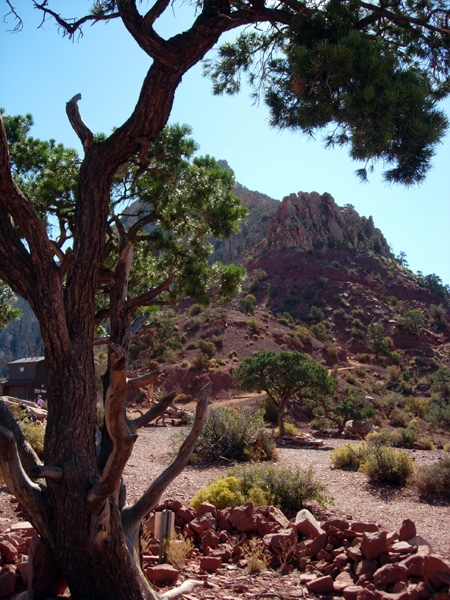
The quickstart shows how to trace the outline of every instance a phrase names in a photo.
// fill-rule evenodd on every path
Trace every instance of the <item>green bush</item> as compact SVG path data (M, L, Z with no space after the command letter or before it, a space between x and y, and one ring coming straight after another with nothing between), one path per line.
M238 305L239 303L239 308L244 312L248 314L254 314L255 309L255 305L256 299L254 295L250 294L247 295L247 296L240 299Z
M295 468L297 469L282 468L269 464L251 464L234 468L229 474L241 480L241 489L247 498L252 489L259 488L263 490L270 503L278 507L288 516L293 515L307 503L313 501L324 507L333 502L332 498L326 493L326 486L315 479L312 467L305 469Z
M200 339L198 343L198 347L201 352L205 353L208 357L212 357L215 353L217 349L215 344L213 342Z
M450 498L450 456L445 456L442 460L430 465L422 465L417 468L413 482L414 486L422 497L435 497Z
M254 319L252 319L247 322L247 327L254 333L259 335L261 326L259 322Z
M202 311L202 307L198 304L195 304L191 306L188 312L189 316L193 317L194 316L198 314Z
M207 370L210 366L210 357L205 353L200 350L199 350L192 360L191 366L190 368L194 370Z
M361 465L359 470L367 475L370 481L377 484L391 484L404 486L409 478L414 472L414 463L407 453L398 451L392 448L384 446L373 448L366 454L364 461Z
M292 423L286 422L285 425L285 435L292 436L298 435L299 431L298 430ZM274 432L277 437L280 434L279 427L277 427Z
M223 408L216 408L212 407L209 412L203 429L195 446L191 460L195 464L206 464L228 460L240 462L250 460L271 460L276 454L276 446L265 428L262 408L256 409L235 410L229 407Z
M221 510L230 506L238 506L245 503L246 499L242 491L241 483L239 479L233 476L221 478L204 488L200 489L193 498L190 504L196 510L202 503L207 502L215 506Z
M45 429L41 424L37 422L33 422L29 420L22 420L19 422L19 426L25 438L39 457L43 458Z
M276 423L278 415L278 410L277 408L267 395L263 397L261 403L263 410L264 420L270 423Z
M340 448L336 448L330 452L330 464L332 468L357 470L359 469L366 456L368 451L367 443L363 442L359 444L348 443Z

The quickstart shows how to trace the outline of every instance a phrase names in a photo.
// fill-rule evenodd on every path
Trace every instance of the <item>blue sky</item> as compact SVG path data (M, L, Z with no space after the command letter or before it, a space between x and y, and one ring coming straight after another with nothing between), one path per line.
M190 124L201 153L227 160L240 184L280 200L291 193L316 191L330 193L339 205L351 203L361 215L372 216L396 254L405 251L411 270L438 274L445 283L450 283L450 133L439 147L426 181L421 186L410 188L384 184L380 169L371 175L369 183L362 185L353 173L360 165L351 161L345 149L325 150L320 140L312 141L298 133L274 131L267 123L268 114L264 106L254 106L246 92L234 97L214 97L211 92L211 83L201 75L202 68L199 64L185 76L176 96L170 121ZM86 27L83 38L72 41L59 35L55 24L49 21L40 29L40 15L30 8L20 9L24 22L24 31L15 34L7 33L15 25L12 19L2 20L7 11L3 2L1 7L0 70L1 74L0 105L10 114L32 113L35 121L33 135L46 139L53 138L81 152L79 141L69 124L65 112L65 103L77 93L83 94L80 109L85 121L94 132L109 132L127 118L134 107L143 78L151 61L137 46L119 22ZM179 31L187 26L192 8L176 1L159 28L162 34ZM75 6L78 11L91 5L92 1L58 3ZM450 99L441 106L450 116Z

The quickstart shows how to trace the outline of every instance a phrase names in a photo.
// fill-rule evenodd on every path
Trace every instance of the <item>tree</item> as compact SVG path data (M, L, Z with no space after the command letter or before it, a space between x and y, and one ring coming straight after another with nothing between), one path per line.
M316 401L311 402L312 411L315 417L324 417L333 423L338 427L339 433L343 431L348 420L360 421L375 417L375 411L371 405L370 401L362 389L350 387L346 391L346 396L338 401L334 401L330 396L319 396Z
M0 281L0 329L4 328L9 321L19 319L21 315L21 310L13 307L13 304L16 298L9 287L5 285Z
M95 3L90 14L65 19L53 9L55 2L29 0L45 19L53 19L69 38L78 35L84 26L118 18L151 62L134 109L128 119L107 137L96 137L78 112L79 94L66 104L68 117L85 150L73 186L60 190L55 198L68 200L67 210L56 231L46 227L50 212L57 218L51 194L44 206L34 203L34 180L22 182L8 151L8 140L4 127L0 125L0 279L28 301L39 322L45 350L49 390L49 406L43 465L36 465L33 476L39 478L39 486L21 469L13 438L1 429L1 457L4 476L42 537L46 540L69 583L73 600L141 598L154 597L142 575L133 547L141 515L155 503L166 483L181 469L190 448L183 446L181 459L150 487L142 500L129 508L119 502L120 479L134 442L137 423L129 424L123 418L124 395L134 384L126 379L131 316L142 302L150 303L174 291L165 271L158 274L167 287L148 289L129 299L129 277L135 247L128 230L112 217L117 179L132 160L137 184L147 173L152 145L167 123L176 89L185 73L211 50L223 33L246 25L236 42L223 45L218 61L208 63L216 91L238 91L241 72L247 72L256 92L260 92L272 111L272 124L313 133L330 125L327 144L349 144L351 156L369 166L379 158L388 166L387 179L408 184L423 180L434 150L446 127L446 119L434 104L448 93L449 10L445 0L398 2L283 0L278 3L250 1L206 0L196 6L193 24L168 40L156 32L158 20L171 8L167 0L158 0L149 7L134 0L107 0ZM105 379L106 449L99 458L95 441L96 399L93 353L95 330L101 316L109 317L109 367ZM204 271L186 257L183 282L186 290L204 282ZM52 145L51 156L61 155L52 168L72 171L71 157ZM11 0L6 3L20 30L20 13ZM171 200L162 194L162 205L182 206L183 198ZM59 177L45 179L53 193ZM103 293L103 315L97 302L99 288ZM192 437L204 418L200 413ZM162 267L153 262L154 272ZM365 167L358 172L365 178Z
M367 336L367 342L370 348L375 354L377 365L379 362L380 355L388 355L390 347L388 339L384 336L384 329L382 323L370 323L367 329L366 338Z
M405 331L414 335L414 336L418 337L423 329L425 321L422 311L419 309L411 309L406 311L405 315L401 318L399 323L401 328Z
M314 399L318 396L329 396L333 394L337 385L336 378L329 376L326 368L299 352L287 352L259 351L255 356L246 358L241 363L233 375L238 382L241 390L248 392L266 392L271 402L277 410L277 420L281 437L286 434L284 422L287 405L290 399L302 401L306 398Z

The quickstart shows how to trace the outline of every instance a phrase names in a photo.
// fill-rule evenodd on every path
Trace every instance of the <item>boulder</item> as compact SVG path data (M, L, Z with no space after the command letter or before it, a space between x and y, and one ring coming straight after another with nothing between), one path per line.
M170 565L165 564L158 565L149 567L144 571L149 581L153 584L159 585L160 584L171 584L175 583L178 579L179 573L177 569Z
M320 524L310 511L306 509L301 509L297 514L294 520L294 524L297 528L298 532L305 538L309 538L312 539L318 536L323 532L321 528Z
M369 560L374 560L378 558L383 554L387 554L389 550L387 539L387 534L384 530L379 532L366 534L365 533L361 541L361 552L364 557Z
M189 528L196 533L200 534L209 529L217 530L217 521L212 514L208 512L196 518L189 522Z
M398 537L399 541L406 541L411 539L415 537L417 533L415 523L409 519L405 519L402 523L399 532Z
M398 563L394 563L392 564L387 564L379 568L373 575L373 581L376 586L381 586L386 585L393 584L398 581L406 581L408 576L408 570L406 566Z
M0 596L8 598L14 593L16 585L16 574L8 570L1 569L0 574Z
M307 583L306 586L309 592L320 594L328 594L334 592L333 578L329 575L325 575L327 576L319 577Z
M204 571L213 572L217 571L218 569L222 567L222 560L220 557L208 556L203 556L200 562L200 569Z

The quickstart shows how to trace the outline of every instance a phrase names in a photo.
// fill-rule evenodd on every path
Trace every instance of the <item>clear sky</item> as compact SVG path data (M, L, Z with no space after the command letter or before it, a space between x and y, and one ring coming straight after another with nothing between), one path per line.
M175 98L171 122L188 123L193 129L193 137L200 146L200 153L227 160L240 183L250 189L259 191L279 200L293 192L329 192L340 206L350 202L361 215L372 216L396 254L404 250L411 269L425 274L436 273L446 283L450 283L450 132L439 147L426 181L421 186L410 188L384 184L380 169L371 175L369 183L362 185L353 173L360 165L349 159L346 149L324 150L319 137L315 142L298 133L283 132L270 128L267 122L268 114L264 106L254 106L246 92L234 97L213 97L210 82L203 76L200 64L185 76ZM92 131L108 133L127 118L135 105L143 78L151 61L134 42L119 21L85 27L83 38L72 41L60 35L55 24L49 20L39 29L40 15L30 8L19 8L24 21L23 32L13 34L8 32L15 25L12 18L3 19L7 12L6 2L0 3L0 105L10 114L32 113L35 123L32 134L43 139L53 138L82 152L78 139L69 124L65 112L65 103L77 93L83 94L79 105L83 118ZM161 35L187 28L192 9L180 0L175 0L160 28ZM74 6L80 17L83 5L88 10L93 1L79 0L55 3L64 7ZM450 116L450 99L441 106ZM63 16L71 16L70 8L64 8Z

